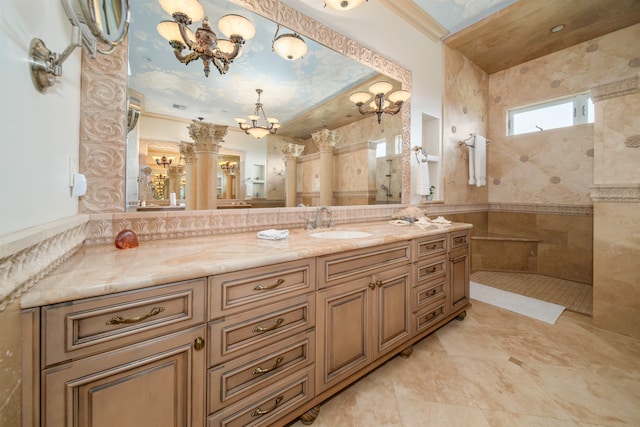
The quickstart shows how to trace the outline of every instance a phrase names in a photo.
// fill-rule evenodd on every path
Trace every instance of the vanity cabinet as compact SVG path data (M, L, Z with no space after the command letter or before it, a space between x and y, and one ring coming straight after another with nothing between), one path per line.
M397 354L410 355L413 344L454 318L462 319L469 304L469 232L459 230L230 272L195 279L28 309L24 313L25 348L24 425L41 426L206 426L210 427L257 426L283 426L299 417L308 425L317 417L321 403Z
M40 338L42 353L41 389L43 398L41 404L41 426L135 426L144 425L169 426L202 425L204 421L204 404L201 398L205 391L205 382L202 375L206 362L205 341L205 281L201 279L152 288L42 307L40 311L42 332Z
M470 257L469 244L470 236L467 230L459 232L449 234L451 251L449 255L450 287L450 302L449 310L454 311L468 305L470 301ZM466 313L461 315L463 319Z
M314 397L315 345L316 306L315 297L316 286L315 259L311 258L212 276L208 278L209 298L209 354L207 380L208 397L207 402L208 426L256 426L269 425L282 416Z
M411 271L409 265L411 258L410 242L398 243L322 257L318 261L323 280L318 284L321 289L317 294L318 323L317 366L316 389L319 394L367 366L372 362L410 338L410 313Z

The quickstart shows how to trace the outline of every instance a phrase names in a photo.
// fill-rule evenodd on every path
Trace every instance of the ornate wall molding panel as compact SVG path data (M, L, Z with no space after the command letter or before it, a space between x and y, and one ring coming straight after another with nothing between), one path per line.
M593 206L589 205L565 205L531 204L520 204L498 203L491 203L489 211L502 212L529 213L538 214L568 215L583 216L593 216Z
M36 228L30 232L17 233L11 242L5 246L14 246L17 250L12 253L4 253L0 261L0 312L19 297L39 280L79 250L86 238L86 224L89 218L84 214L61 221Z
M112 212L123 212L125 207L125 171L126 167L125 148L127 131L126 127L127 67L128 50L127 43L123 43L109 55L98 55L94 58L90 58L83 48L82 67L82 83L79 154L79 170L87 177L87 193L79 199L79 213Z
M592 191L590 195L594 202L613 202L636 203L640 203L640 184L602 184L598 185L594 185L591 189Z

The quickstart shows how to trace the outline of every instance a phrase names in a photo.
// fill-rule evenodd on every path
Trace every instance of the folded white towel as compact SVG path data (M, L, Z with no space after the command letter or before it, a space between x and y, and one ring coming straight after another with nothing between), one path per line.
M435 219L430 221L433 223L440 224L451 224L451 221L448 220L441 216L439 216Z
M269 229L267 230L262 230L257 233L257 237L261 239L272 240L280 240L288 238L289 230L283 230Z
M417 187L416 193L419 195L430 195L430 185L429 170L429 166L427 162L422 162L418 164Z

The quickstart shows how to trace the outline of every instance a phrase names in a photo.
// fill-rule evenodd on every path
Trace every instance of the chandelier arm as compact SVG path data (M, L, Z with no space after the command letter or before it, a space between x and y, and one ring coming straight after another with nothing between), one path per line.
M186 55L182 55L182 52L176 49L174 49L174 53L179 62L183 63L187 65L191 62L200 58L200 54L194 51L193 51Z
M225 58L221 58L216 55L214 55L210 57L211 60L218 70L220 74L224 74L228 71L229 67L229 61L226 61Z
M393 115L397 114L400 110L403 104L402 102L397 102L399 103L396 103L392 106L390 106L384 109L383 111L388 114Z
M364 108L364 104L360 103L358 103L357 105L359 113L367 117L372 116L370 115L376 114L376 110L365 107Z
M196 43L191 40L190 39L186 31L187 27L185 24L177 20L176 21L174 21L178 23L179 31L184 43L190 50L194 50Z

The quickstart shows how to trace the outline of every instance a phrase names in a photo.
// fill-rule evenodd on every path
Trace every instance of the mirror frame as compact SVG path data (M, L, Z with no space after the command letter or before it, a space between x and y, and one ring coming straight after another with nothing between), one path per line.
M80 112L79 170L86 176L88 184L87 194L79 199L79 213L125 212L126 149L127 137L127 77L128 37L108 56L102 56L92 59L83 53L82 70L82 89ZM249 0L228 0L288 28L400 82L404 90L411 91L411 75L410 71L279 1ZM410 202L410 135L411 101L406 101L401 111L402 123L402 205Z

